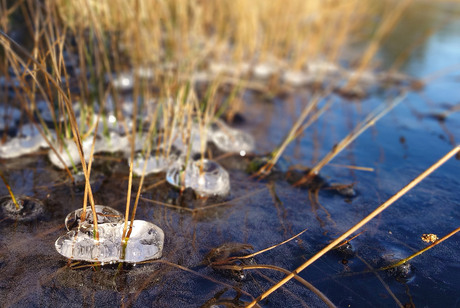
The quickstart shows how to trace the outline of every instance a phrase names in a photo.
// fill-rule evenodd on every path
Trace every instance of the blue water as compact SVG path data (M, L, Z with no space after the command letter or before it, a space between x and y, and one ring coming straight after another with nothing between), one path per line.
M278 243L307 228L306 232L296 240L257 256L253 263L274 265L293 270L343 232L350 228L460 142L460 112L452 113L441 123L432 116L460 104L460 8L451 4L436 5L420 0L397 31L388 37L378 57L382 70L391 66L402 50L402 44L411 45L430 28L438 29L416 48L401 68L404 73L427 81L423 90L409 92L405 100L363 134L320 172L329 183L355 183L357 196L351 200L326 190L320 191L317 204L312 201L307 190L293 187L283 180L257 182L241 170L229 168L232 190L229 202L206 210L190 211L173 209L141 200L136 218L152 221L165 231L164 254L162 260L118 271L116 267L69 269L66 262L54 249L54 241L64 233L63 221L68 212L81 207L83 192L81 186L72 186L63 174L50 166L44 152L1 164L13 187L23 194L31 195L44 201L46 210L40 221L25 224L0 219L0 306L23 307L87 307L131 306L136 307L208 307L212 305L241 304L260 294L284 276L272 270L248 270L245 279L239 280L229 272L215 270L204 264L205 256L214 248L231 243L251 244L256 251ZM417 307L457 307L460 303L460 269L459 265L460 235L456 235L411 261L413 272L406 282L386 272L369 272L398 259L406 257L428 245L419 239L423 233L433 233L441 237L460 226L459 161L454 158L363 228L364 232L351 242L354 253L332 251L299 274L318 288L339 307L398 307L387 287L402 305L413 303ZM368 114L392 96L386 91L375 91L362 101L349 101L336 96L334 106L286 150L284 157L291 165L312 166ZM240 127L256 135L259 154L268 152L281 142L309 98L308 90L300 90L289 97L263 103L250 93L244 96L247 101L246 122ZM123 211L128 182L126 164L109 161L93 166L95 177L94 191L97 202ZM291 282L261 303L262 307L320 307L325 306L313 293L297 282ZM142 194L144 198L176 205L177 194L164 183ZM352 165L373 168L372 172L353 170L339 165ZM155 176L146 178L146 186L160 182L165 177ZM197 200L190 208L216 203ZM1 196L8 192L0 185Z

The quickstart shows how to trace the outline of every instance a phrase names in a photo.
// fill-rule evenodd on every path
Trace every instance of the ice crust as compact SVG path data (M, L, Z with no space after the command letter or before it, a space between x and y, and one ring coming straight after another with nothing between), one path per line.
M212 128L209 132L209 139L221 150L226 152L230 152L247 153L253 151L254 149L255 142L252 136L244 132L230 127L220 120L218 120L212 125Z
M0 214L1 212L0 218L6 217L16 221L29 221L33 220L37 218L44 212L44 208L43 204L39 199L32 198L25 196L16 196L16 200L20 208L16 208L16 207L13 201L10 196L5 196L0 198Z
M217 163L206 159L190 162L186 168L181 164L177 164L168 169L166 176L167 182L176 187L191 187L199 196L207 196L218 195L223 196L228 194L230 189L230 184L228 172Z
M43 148L48 146L47 142L39 132L37 128L32 124L27 124L22 127L17 136L11 139L7 140L4 144L0 146L0 158L5 158L5 159L18 157L27 154L32 153L36 151L40 148Z
M98 225L99 240L95 240L95 234L91 211L89 207L86 221L81 223L78 217L81 213L82 209L77 210L69 214L66 219L66 226L69 231L57 239L55 243L56 250L65 257L70 259L91 262L101 262L105 263L118 262L122 262L135 263L151 259L161 258L164 241L164 233L162 229L152 223L141 220L134 220L131 233L126 245L126 249L123 250L122 236L123 232L123 215L119 212L109 207L105 206L97 205L96 208L99 220Z

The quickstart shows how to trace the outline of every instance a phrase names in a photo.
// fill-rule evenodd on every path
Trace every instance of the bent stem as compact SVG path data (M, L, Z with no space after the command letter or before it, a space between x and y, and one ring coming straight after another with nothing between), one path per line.
M417 256L429 250L442 242L455 234L460 231L460 227L459 227L454 230L445 236L428 246L413 254L408 257L401 260L394 264L384 267L383 267L378 270L386 270L397 267L403 264Z
M12 199L17 210L19 211L20 208L18 203L11 189L11 188L3 174L0 169L0 176L2 179Z
M272 265L258 264L260 265L245 265L241 266L237 265L227 265L219 266L219 269L240 270L263 269L268 269L275 270L281 272L285 274L289 274L290 272L284 268ZM294 275L294 279L295 279L306 287L320 298L328 307L333 308L337 308L328 297L318 289L310 283L298 275Z
M304 263L280 281L258 297L257 299L250 303L247 307L253 307L260 301L264 299L287 282L291 280L295 276L335 247L352 234L358 230L382 212L400 198L413 188L433 172L458 153L460 152L460 145L458 145L450 151L430 167L423 172L389 199L382 204L367 216L335 240L325 247Z

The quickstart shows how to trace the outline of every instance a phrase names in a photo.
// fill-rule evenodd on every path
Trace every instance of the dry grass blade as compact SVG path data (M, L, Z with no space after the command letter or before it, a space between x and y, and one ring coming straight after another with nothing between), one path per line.
M318 174L321 169L326 165L334 158L344 149L352 142L371 126L373 125L381 118L385 115L397 105L405 98L406 94L407 93L403 92L381 111L375 112L375 115L372 114L364 121L354 130L348 135L344 138L319 162L310 170L308 174L296 183L293 185L297 186L310 181L311 178Z
M239 256L231 257L225 260L226 261L228 261L240 259L244 259L251 258L257 255L265 252L280 246L298 237L308 230L309 229L304 229L304 230L288 239L279 243L251 254L243 256Z
M460 152L460 144L450 151L430 167L423 172L403 188L373 211L366 217L339 237L317 253L303 264L265 292L249 305L247 307L253 307L258 302L269 296L272 293L310 265L339 244L344 240L378 215L422 181L433 172L455 155Z
M16 210L19 210L19 205L13 193L11 188L3 174L0 169L0 176L4 183L11 197L16 208Z
M460 227L459 227L454 230L445 236L437 240L433 243L408 257L401 260L389 266L381 268L380 270L385 270L397 267L403 264L417 256L420 255L425 252L436 246L445 240L449 238L460 231Z
M286 137L284 139L280 146L275 149L271 154L271 158L258 172L254 174L254 177L262 177L268 174L273 167L279 159L286 148L298 135L310 125L312 121L308 121L304 126L302 124L315 108L318 104L321 98L319 94L316 94L304 108L301 114L290 130ZM322 108L321 111L317 112L318 116L312 118L316 120L319 116L326 109ZM329 102L325 105L328 106Z
M37 66L40 70L52 84L58 92L60 96L65 102L66 109L70 119L71 127L74 141L77 147L83 170L85 177L85 184L88 188L93 215L94 227L94 235L96 239L98 239L97 216L94 201L92 196L89 178L81 139L75 114L70 99L62 89L59 82L48 72L46 68L29 54L26 50L7 35L4 32L0 31L1 43L7 51L15 56L15 57L23 66L27 68L24 62L11 47L10 44L12 45ZM28 69L27 69L36 83L39 84L37 76ZM83 210L81 219L84 220L87 214Z
M387 283L385 282L381 276L368 262L364 260L361 256L357 255L357 259L358 257L366 266L377 278L387 291L390 295L395 301L395 302L400 308L404 308L404 306L402 304L391 290Z
M258 264L260 265L246 265L242 266L234 265L227 265L219 266L219 269L239 270L260 269L269 269L279 271L286 274L291 273L287 270L278 266L270 265ZM337 307L332 303L332 301L328 299L326 295L325 295L319 290L310 283L304 279L297 275L294 275L294 279L295 279L306 287L319 297L328 307L333 308Z

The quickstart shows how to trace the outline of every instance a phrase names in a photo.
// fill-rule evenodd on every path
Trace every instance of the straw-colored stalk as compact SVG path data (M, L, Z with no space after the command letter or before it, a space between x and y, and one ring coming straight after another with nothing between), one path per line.
M253 307L260 301L267 297L276 290L317 260L338 245L345 239L365 225L374 218L381 213L432 173L454 156L460 152L460 144L446 154L435 163L423 172L403 188L378 207L367 216L351 228L329 244L296 269L253 301L246 307Z

